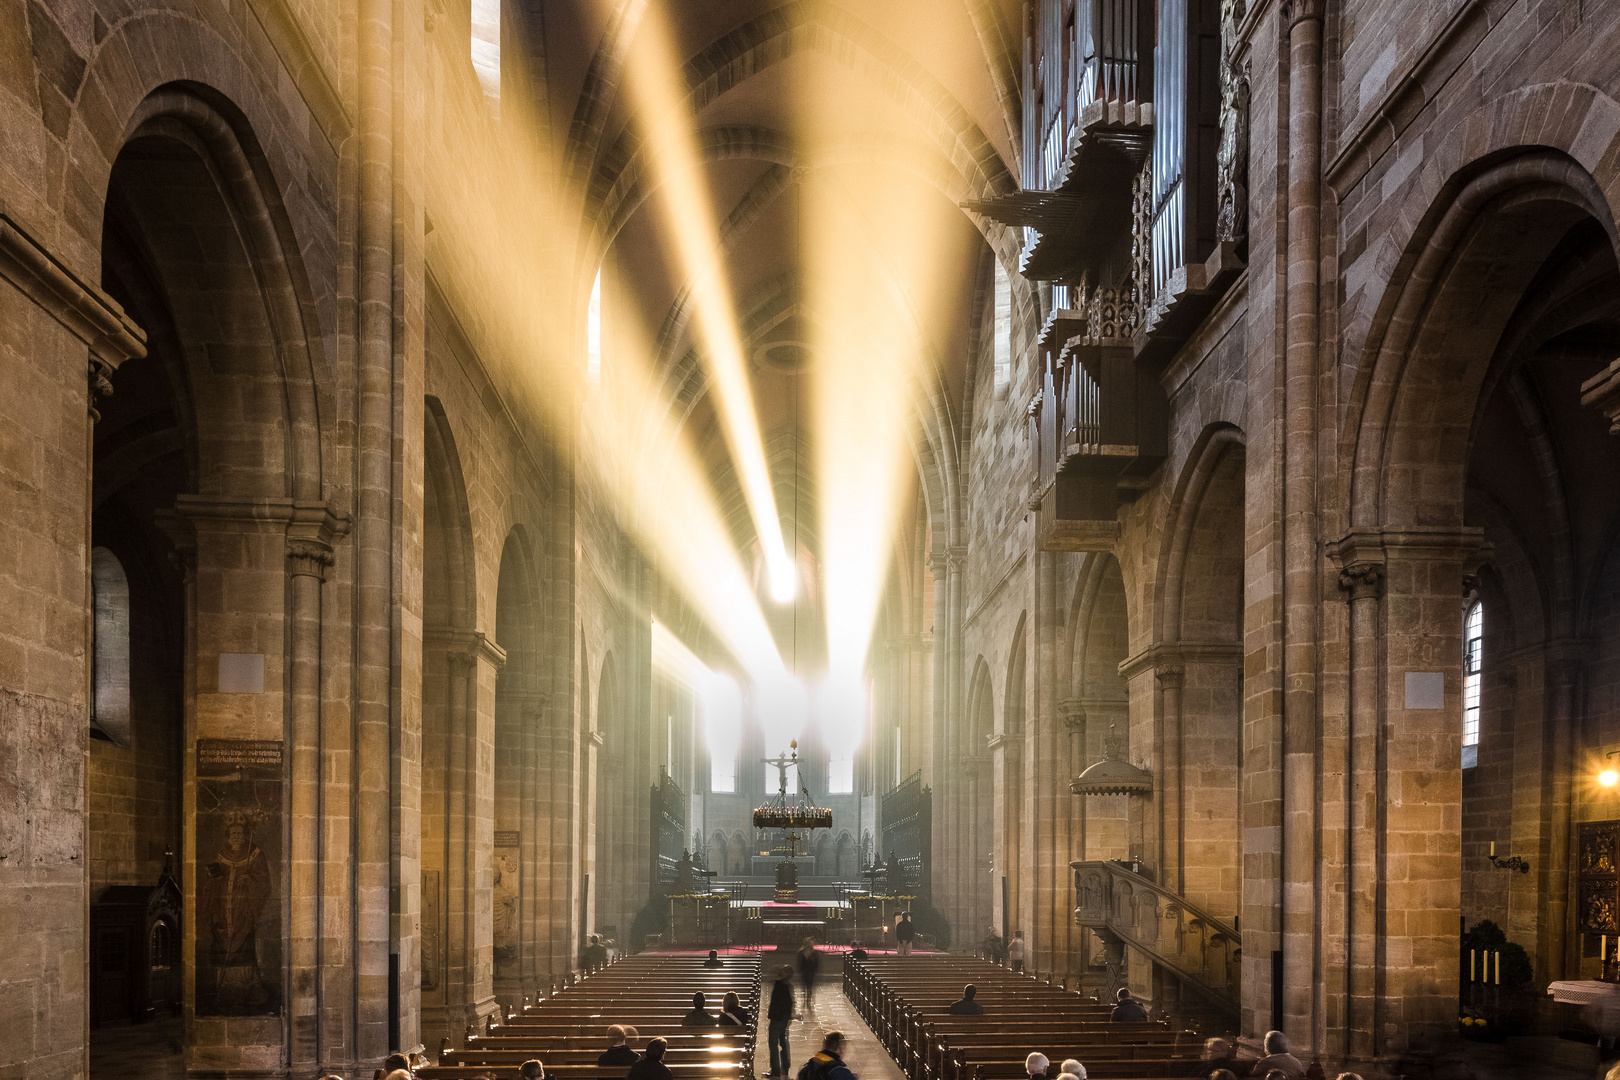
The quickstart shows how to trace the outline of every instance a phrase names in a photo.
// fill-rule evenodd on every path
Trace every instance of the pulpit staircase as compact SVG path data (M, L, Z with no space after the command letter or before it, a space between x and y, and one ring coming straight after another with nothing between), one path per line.
M1093 931L1104 945L1109 981L1104 994L1110 997L1125 981L1126 947L1137 950L1179 981L1183 990L1179 1011L1187 1013L1197 1029L1211 1034L1223 1028L1235 1030L1240 1008L1241 941L1237 929L1188 902L1186 898L1154 882L1120 861L1099 860L1073 862L1077 924Z

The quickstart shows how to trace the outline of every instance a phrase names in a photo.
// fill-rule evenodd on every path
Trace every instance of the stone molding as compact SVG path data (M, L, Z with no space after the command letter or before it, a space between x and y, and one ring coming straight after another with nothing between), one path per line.
M1084 729L1087 718L1087 711L1084 702L1080 699L1069 698L1057 701L1057 708L1058 714L1067 730L1071 732L1078 733Z
M446 627L430 629L424 635L424 644L444 649L452 665L465 666L470 672L480 660L487 662L497 673L506 663L506 652L483 631L465 628Z
M101 288L80 278L8 214L0 211L0 275L8 280L90 348L93 359L91 381L99 389L97 374L103 379L125 360L146 356L146 332Z
M343 144L353 132L353 126L340 94L332 84L318 60L298 20L289 9L286 0L250 0L248 5L328 143L335 152L340 152Z
M1008 746L1014 745L1023 738L1023 732L1020 728L1012 731L997 733L985 736L987 748L993 752Z
M1185 672L1185 665L1178 663L1167 663L1155 666L1154 671L1155 678L1163 690L1180 689L1184 686Z
M1599 410L1610 422L1609 435L1620 436L1620 358L1610 363L1606 369L1582 384L1581 390L1582 405Z
M1188 664L1201 664L1240 660L1242 656L1242 645L1222 642L1192 641L1157 642L1119 663L1118 670L1122 677L1129 679L1151 670L1157 676L1161 670L1184 670Z
M1384 528L1355 527L1338 540L1330 542L1326 548L1329 557L1341 571L1359 565L1382 568L1393 559L1458 559L1462 573L1473 573L1493 552L1484 539L1484 529L1473 526L1396 526Z

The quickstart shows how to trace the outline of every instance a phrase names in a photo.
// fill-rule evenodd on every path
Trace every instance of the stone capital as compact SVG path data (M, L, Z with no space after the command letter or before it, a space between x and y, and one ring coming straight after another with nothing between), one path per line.
M101 401L113 395L113 388L110 377L114 367L92 353L88 365L88 382L89 390L87 411L93 423L101 419L99 408Z
M470 674L480 661L486 662L498 672L506 660L506 652L482 631L471 629L450 627L430 630L424 636L424 643L444 650L453 670L463 668L463 674Z
M1162 689L1172 689L1179 690L1184 686L1185 666L1179 663L1162 663L1155 666L1154 671L1155 678Z
M349 516L334 511L322 502L298 502L294 501L287 530L288 571L294 576L310 576L324 582L326 569L335 564L333 545L337 538L347 534L351 523Z
M1058 715L1069 732L1079 732L1083 730L1087 719L1087 713L1083 700L1070 698L1057 701L1057 707Z
M294 577L303 576L312 577L324 583L326 571L335 561L331 545L310 539L289 539L287 547L288 567L289 574Z
M1297 24L1308 21L1320 21L1323 17L1323 0L1283 0L1280 9L1281 23L1285 33L1291 32Z
M1349 599L1354 600L1376 598L1382 591L1384 575L1383 567L1380 563L1366 562L1354 562L1339 571L1339 588L1349 594Z

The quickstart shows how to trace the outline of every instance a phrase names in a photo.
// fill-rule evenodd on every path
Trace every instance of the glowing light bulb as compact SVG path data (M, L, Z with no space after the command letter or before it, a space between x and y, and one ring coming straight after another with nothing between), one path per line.
M1613 769L1607 769L1599 774L1598 780L1601 785L1607 787L1615 787L1620 781L1620 773Z

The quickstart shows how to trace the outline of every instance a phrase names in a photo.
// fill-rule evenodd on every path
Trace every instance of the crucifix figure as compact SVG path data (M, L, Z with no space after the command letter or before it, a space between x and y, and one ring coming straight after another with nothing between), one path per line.
M797 760L796 748L798 743L794 739L790 744L792 751L791 758L785 751L774 758L761 759L762 763L776 767L779 773L779 793L784 796L787 794L787 769L791 766L796 766Z

